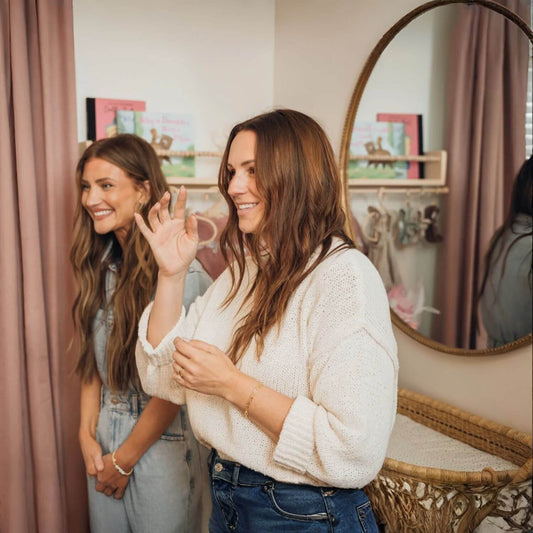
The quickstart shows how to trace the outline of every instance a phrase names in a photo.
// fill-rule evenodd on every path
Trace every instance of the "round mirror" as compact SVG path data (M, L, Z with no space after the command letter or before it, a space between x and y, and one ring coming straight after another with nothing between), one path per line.
M520 15L491 0L468 1L438 0L420 6L401 19L382 38L369 56L356 85L344 125L340 162L359 243L377 268L387 288L394 323L410 336L438 350L463 355L502 353L531 342L531 187L529 191L529 216L518 229L513 218L509 233L522 237L511 255L520 250L520 268L516 268L500 239L491 258L505 258L496 277L491 269L484 285L486 256L498 228L503 225L511 209L514 185L526 154L526 118L532 107L526 112L526 84L531 102L531 48L533 33L524 19L531 20L530 5L526 0L512 0ZM507 271L507 286L498 289L508 308L500 302L487 304L488 287L500 283ZM516 278L508 280L510 271Z

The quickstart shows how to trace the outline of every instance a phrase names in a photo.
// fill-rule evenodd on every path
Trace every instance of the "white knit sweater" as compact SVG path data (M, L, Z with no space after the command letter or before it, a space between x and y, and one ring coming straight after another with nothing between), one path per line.
M235 299L225 308L220 306L228 293L231 279L227 269L191 307L155 349L148 342L146 336L151 304L145 310L139 324L139 338L136 355L141 380L146 393L181 404L186 402L194 433L201 442L216 449L221 457L237 462L280 481L346 488L360 488L372 480L382 466L395 417L398 367L396 342L393 335L387 298L381 279L370 261L359 251L352 249L334 253L321 263L299 286L290 300L279 333L275 329L266 336L264 351L258 361L253 342L238 364L239 369L272 389L295 399L284 423L278 443L273 441L249 420L245 419L240 410L222 398L184 390L172 380L173 339L177 336L205 341L227 352L236 322L247 312L242 304L249 280L257 270L250 259L247 263L248 275Z

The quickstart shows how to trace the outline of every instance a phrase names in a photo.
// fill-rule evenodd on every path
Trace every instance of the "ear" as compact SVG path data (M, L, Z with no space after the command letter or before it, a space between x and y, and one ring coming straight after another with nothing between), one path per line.
M139 189L141 193L140 200L140 202L144 203L148 202L151 196L151 185L149 180L144 180L141 184Z

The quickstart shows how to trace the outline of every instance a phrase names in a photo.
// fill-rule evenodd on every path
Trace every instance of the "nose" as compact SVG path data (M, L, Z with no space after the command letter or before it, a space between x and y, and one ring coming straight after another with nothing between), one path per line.
M97 187L90 187L84 191L84 197L85 202L84 202L87 207L91 207L97 205L100 201L100 195Z
M235 196L243 194L247 192L248 188L248 181L249 177L245 169L240 170L235 172L229 183L228 190L229 196Z

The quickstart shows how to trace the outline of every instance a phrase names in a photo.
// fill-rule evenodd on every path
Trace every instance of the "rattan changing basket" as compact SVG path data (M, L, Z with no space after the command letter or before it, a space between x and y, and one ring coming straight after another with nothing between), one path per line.
M415 465L388 457L375 480L364 489L372 502L377 519L388 533L414 532L429 533L471 532L484 520L491 517L504 522L510 530L532 531L531 494L532 462L531 457L531 436L471 414L430 398L401 388L398 397L398 414L403 415L415 422L477 449L512 463L516 468L495 471L491 468L484 468L478 471L461 471ZM408 444L416 450L417 443L413 442Z

